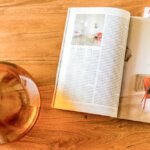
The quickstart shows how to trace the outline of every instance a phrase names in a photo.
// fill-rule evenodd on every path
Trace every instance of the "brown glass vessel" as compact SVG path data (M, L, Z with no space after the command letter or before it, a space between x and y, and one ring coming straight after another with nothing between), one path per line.
M2 144L14 141L24 136L31 128L34 124L37 119L39 113L40 107L40 96L39 91L36 84L33 79L29 73L20 67L16 65L11 63L1 62L0 65L0 144Z

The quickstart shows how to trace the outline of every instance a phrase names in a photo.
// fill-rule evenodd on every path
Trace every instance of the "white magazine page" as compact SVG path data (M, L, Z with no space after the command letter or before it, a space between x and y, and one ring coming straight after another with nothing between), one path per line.
M125 64L123 77L122 88L120 103L118 117L123 119L127 119L137 121L147 122L150 123L150 57L149 59L150 53L150 20L149 18L137 17L131 17L129 33L128 37L127 50L127 56L125 60Z
M70 8L68 14L64 38L62 48L58 71L54 96L53 105L54 108L72 110L74 111L85 112L110 116L117 117L118 106L119 100L124 61L125 52L128 32L128 28L130 17L129 12L120 9L112 8Z

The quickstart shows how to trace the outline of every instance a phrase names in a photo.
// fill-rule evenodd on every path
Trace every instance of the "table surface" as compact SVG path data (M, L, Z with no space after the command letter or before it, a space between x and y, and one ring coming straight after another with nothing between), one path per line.
M63 34L67 10L68 7L87 6L108 6L122 8L130 11L132 15L142 16L144 7L150 5L150 1L144 0L91 0L93 1L85 0L30 0L0 0L0 61L9 61L18 64L26 69L36 80L41 93L41 111L38 119L35 125L27 135L18 141L10 144L0 146L0 150L52 150L56 150L60 149L65 150L67 149L72 150L76 149L113 150L122 150L126 149L133 150L150 150L150 124L116 119L108 117L88 114L57 110L50 108L53 93L57 68Z

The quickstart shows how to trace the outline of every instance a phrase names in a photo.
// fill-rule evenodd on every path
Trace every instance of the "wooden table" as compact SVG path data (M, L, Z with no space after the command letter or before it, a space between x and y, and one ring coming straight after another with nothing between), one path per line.
M144 7L150 5L150 1L146 0L67 0L12 0L0 0L0 60L12 62L20 65L30 72L37 82L40 89L42 102L40 115L34 127L25 137L18 141L7 145L0 146L0 150L58 150L60 149L65 150L67 149L72 150L76 149L97 150L122 150L126 149L133 150L150 150L150 124L121 120L112 118L94 115L51 109L51 101L53 93L57 67L66 17L67 7L86 6L109 6L122 8L130 11L132 15L142 15Z

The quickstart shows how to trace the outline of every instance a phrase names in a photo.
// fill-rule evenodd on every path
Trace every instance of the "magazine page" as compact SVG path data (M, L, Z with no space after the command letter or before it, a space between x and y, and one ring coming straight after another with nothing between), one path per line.
M129 12L120 9L112 8L71 8L68 13L67 22L62 48L57 77L53 103L54 108L64 109L83 112L106 115L116 117L117 113L120 94L120 90L124 63L124 59L126 47L128 28L130 17Z
M124 74L122 88L118 117L120 118L139 121L146 122L150 122L150 40L149 42L150 36L150 19L148 18L136 17L132 17L131 20L129 32L128 44L125 62Z

